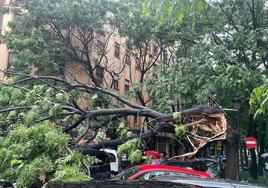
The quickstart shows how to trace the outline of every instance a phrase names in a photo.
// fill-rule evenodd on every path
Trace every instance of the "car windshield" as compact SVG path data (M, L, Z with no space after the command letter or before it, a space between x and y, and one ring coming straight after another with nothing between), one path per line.
M139 168L132 168L130 169L129 169L125 171L124 171L113 178L111 179L121 180L125 180L137 173L141 171Z

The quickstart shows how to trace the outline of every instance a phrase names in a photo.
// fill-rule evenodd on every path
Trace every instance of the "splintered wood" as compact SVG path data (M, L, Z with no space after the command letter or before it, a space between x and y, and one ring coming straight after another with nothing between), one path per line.
M221 114L216 114L202 115L202 117L194 115L196 116L187 119L188 123L190 121L188 120L195 121L190 123L186 125L188 129L186 133L185 138L189 142L193 149L192 151L186 153L172 158L177 158L191 156L195 154L203 147L207 144L212 142L226 139L227 127L227 122L224 114L223 113Z

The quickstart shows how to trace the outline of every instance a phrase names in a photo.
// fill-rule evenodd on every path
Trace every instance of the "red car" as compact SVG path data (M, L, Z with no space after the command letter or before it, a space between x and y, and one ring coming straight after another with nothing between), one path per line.
M126 170L113 178L118 180L123 179L134 180L132 179L147 180L158 176L169 175L175 175L191 177L208 178L211 176L207 173L199 171L183 168L171 166L159 165L139 165L141 166L136 166Z

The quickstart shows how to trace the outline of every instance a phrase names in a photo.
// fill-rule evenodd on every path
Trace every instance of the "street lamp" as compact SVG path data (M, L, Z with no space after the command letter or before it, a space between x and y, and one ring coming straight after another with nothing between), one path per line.
M233 99L234 107L237 111L237 125L239 136L239 144L238 142L239 146L240 159L241 167L240 165L241 169L241 173L243 173L244 169L243 151L242 148L241 135L240 120L240 114L241 102L242 102L240 98L238 97L236 97ZM241 175L240 173L240 177L241 179Z

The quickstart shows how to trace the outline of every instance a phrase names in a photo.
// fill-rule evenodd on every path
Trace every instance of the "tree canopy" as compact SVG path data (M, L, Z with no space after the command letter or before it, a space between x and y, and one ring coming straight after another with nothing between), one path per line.
M0 176L21 182L20 187L29 186L38 177L44 183L47 179L65 180L62 174L74 181L84 180L88 178L82 170L82 166L90 166L95 160L84 158L80 154L69 151L69 147L84 146L91 148L109 147L121 145L117 151L130 154L130 160L134 163L141 157L142 141L160 132L168 132L175 133L174 139L187 141L192 147L192 154L209 142L219 139L225 139L227 126L221 107L192 106L198 104L205 104L209 96L228 109L233 107L233 99L239 97L242 102L241 110L243 134L247 134L250 116L257 110L257 114L267 113L267 85L266 87L268 61L267 40L267 12L265 1L244 0L208 1L199 0L133 1L86 0L74 1L67 0L61 1L41 1L15 0L15 4L23 8L6 7L2 12L12 11L18 15L16 20L10 24L12 31L1 36L9 49L18 54L14 65L15 69L3 72L9 81L0 85L0 107L1 143L0 152L1 164ZM102 84L95 74L97 65L104 64L105 71L112 79L123 71L113 72L108 65L110 62L108 45L110 38L115 33L126 39L126 51L123 61L127 58L133 59L138 70L138 82L133 82L128 98L112 91L110 84ZM125 120L126 116L139 116L144 118L149 131L136 133L129 129ZM74 78L70 81L66 76L67 66L82 66L90 82L84 83ZM103 128L110 134L111 140L101 134ZM140 104L131 103L131 98L138 98ZM35 168L32 174L23 174L31 168ZM40 160L52 165L42 166ZM254 108L250 110L249 101ZM24 181L28 176L30 181ZM19 134L25 131L25 135ZM48 175L52 171L52 177ZM15 140L14 135L18 135Z

